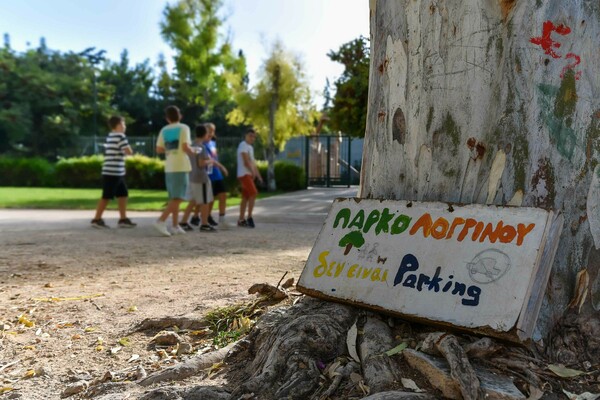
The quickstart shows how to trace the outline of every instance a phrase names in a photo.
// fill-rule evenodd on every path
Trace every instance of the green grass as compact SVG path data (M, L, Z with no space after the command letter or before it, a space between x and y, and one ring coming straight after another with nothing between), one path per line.
M101 189L48 188L4 187L0 187L0 208L27 209L79 209L83 210L94 209L101 195ZM145 190L129 189L128 210L139 211L155 211L163 208L167 200L167 192L162 190ZM240 197L228 197L227 206L234 206L239 205ZM272 193L260 193L258 198L270 197L282 192L274 192ZM117 208L116 200L109 203L108 209L113 210Z

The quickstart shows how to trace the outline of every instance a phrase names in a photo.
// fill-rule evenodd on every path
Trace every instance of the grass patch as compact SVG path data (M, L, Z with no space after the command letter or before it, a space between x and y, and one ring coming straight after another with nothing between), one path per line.
M12 187L0 187L0 208L25 209L67 209L94 210L101 195L101 189L48 188ZM163 190L145 190L129 189L128 210L137 211L157 211L163 208L167 200L167 193ZM228 197L227 206L235 206L240 204L240 197ZM259 193L258 199L269 197L282 192ZM109 203L108 210L117 210L116 200Z

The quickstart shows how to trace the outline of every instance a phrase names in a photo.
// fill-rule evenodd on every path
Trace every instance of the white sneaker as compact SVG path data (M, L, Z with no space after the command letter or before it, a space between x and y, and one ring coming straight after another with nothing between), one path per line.
M222 230L227 230L231 228L231 225L227 223L224 216L219 216L219 229Z
M163 235L168 237L172 235L170 234L168 230L165 222L158 221L153 224L154 229Z
M170 231L171 233L171 235L181 235L186 233L185 230L183 230L179 225L175 227L171 227Z

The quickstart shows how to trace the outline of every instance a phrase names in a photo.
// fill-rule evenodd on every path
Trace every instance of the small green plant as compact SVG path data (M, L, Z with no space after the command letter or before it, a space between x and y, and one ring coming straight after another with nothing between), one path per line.
M262 311L258 307L258 303L255 302L247 304L240 304L218 308L211 311L204 317L214 334L213 341L213 346L222 347L230 343L239 339L240 337L248 332L254 323L253 318L257 317Z

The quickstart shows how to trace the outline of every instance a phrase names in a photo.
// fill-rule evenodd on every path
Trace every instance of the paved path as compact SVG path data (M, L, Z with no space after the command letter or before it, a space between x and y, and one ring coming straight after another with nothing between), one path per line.
M254 217L257 223L295 223L322 224L334 199L340 197L354 197L357 193L357 187L349 188L310 188L306 190L294 192L258 200L255 206ZM53 229L58 223L64 228L71 226L81 226L89 223L94 212L90 210L36 210L32 209L22 210L0 209L0 231L7 230L17 230L21 231ZM157 211L151 212L128 212L129 216L141 226L153 224L158 215ZM108 223L113 225L118 216L117 212L113 210L107 210L104 216ZM239 211L239 207L230 207L227 211L230 222L235 222Z

